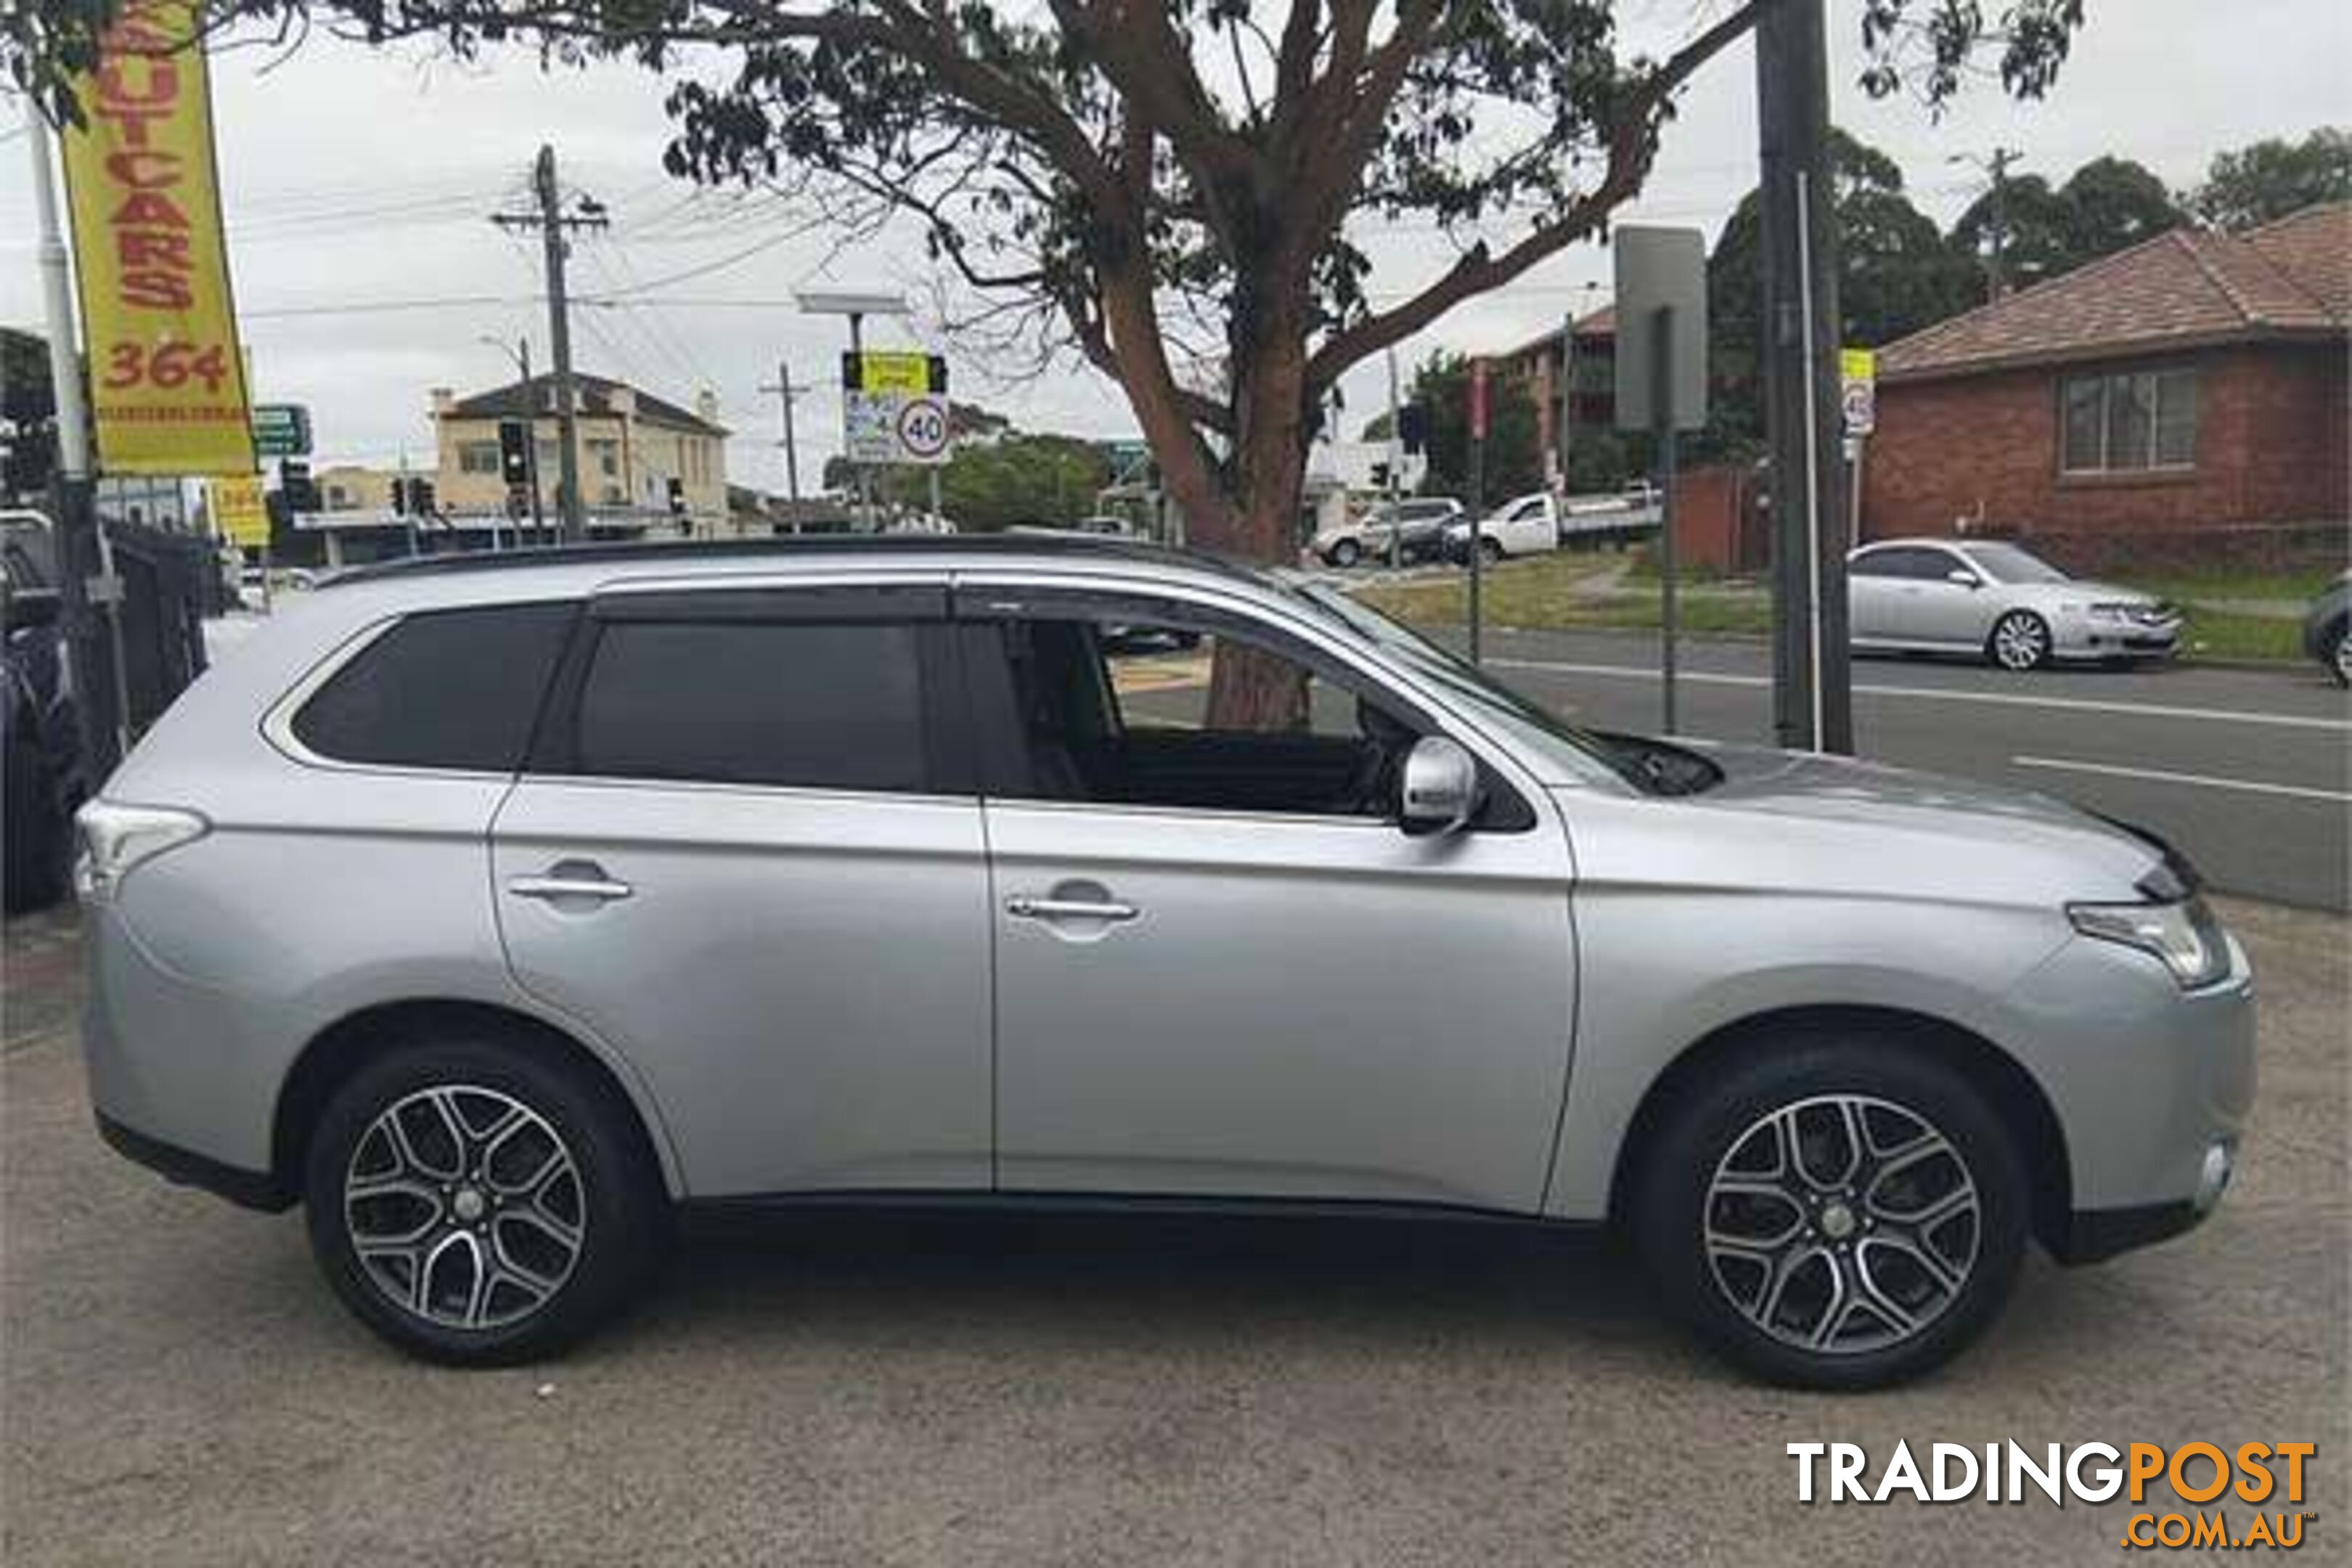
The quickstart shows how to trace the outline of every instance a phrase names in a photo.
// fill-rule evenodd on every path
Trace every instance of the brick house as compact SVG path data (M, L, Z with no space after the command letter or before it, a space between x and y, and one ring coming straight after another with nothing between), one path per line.
M2345 553L2352 425L2347 371L2352 342L2352 203L2316 206L2243 235L2179 229L1919 331L1880 351L1877 425L1865 457L1863 532L1870 537L1967 530L2013 535L2080 569L2125 560L2334 560Z
M1538 423L1538 449L1545 474L1556 479L1561 470L1557 427L1560 407L1559 391L1564 375L1573 374L1572 396L1568 408L1572 431L1612 428L1614 421L1614 307L1606 305L1573 321L1572 353L1563 352L1570 341L1569 331L1558 328L1491 356L1499 379L1521 383L1536 405Z

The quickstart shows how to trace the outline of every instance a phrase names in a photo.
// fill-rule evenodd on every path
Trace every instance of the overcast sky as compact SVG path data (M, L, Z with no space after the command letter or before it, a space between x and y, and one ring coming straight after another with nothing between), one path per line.
M574 353L579 368L626 379L684 404L708 384L734 432L728 466L736 480L781 489L776 399L761 395L782 358L816 389L797 405L804 477L839 443L832 366L843 343L841 323L795 314L791 291L823 279L924 291L929 278L917 248L884 243L845 254L805 225L821 215L698 195L661 174L663 84L640 70L541 71L518 51L476 66L315 38L289 58L246 47L215 58L215 89L232 261L257 399L310 405L323 461L431 462L428 388L478 389L511 376L500 351L478 340L527 336L543 364L547 341L534 239L501 233L488 215L520 203L538 144L557 146L566 184L606 204L614 226L579 244L572 287L589 295L632 290L636 302L575 311ZM2352 5L2329 0L2090 0L2091 18L2050 101L2019 106L1989 85L1971 89L1937 124L1913 102L1870 103L1855 89L1858 4L1830 0L1834 119L1898 159L1918 205L1946 223L1980 190L1982 175L1948 159L2005 145L2023 150L2022 169L2061 179L2080 163L2110 152L2144 162L2176 187L2193 184L2215 151L2352 119ZM1648 189L1620 220L1688 223L1713 232L1755 177L1753 65L1744 47L1710 66L1689 89ZM1463 306L1401 353L1408 364L1438 343L1467 351L1503 347L1606 300L1607 253L1582 246L1534 270L1517 287ZM1083 372L992 388L982 366L958 362L958 395L1002 408L1025 428L1117 437L1135 429L1117 388ZM0 321L39 328L25 138L0 126ZM1426 228L1369 237L1377 294L1408 290L1445 264L1454 242ZM1633 0L1622 12L1636 36L1680 33L1708 8L1696 0ZM1386 397L1376 363L1349 378L1344 427L1352 432ZM878 335L926 339L920 319Z

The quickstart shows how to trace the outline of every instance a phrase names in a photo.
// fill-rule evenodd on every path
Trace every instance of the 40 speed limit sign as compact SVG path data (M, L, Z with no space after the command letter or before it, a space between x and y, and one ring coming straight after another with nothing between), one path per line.
M914 464L938 464L947 462L950 444L950 419L946 398L928 395L908 396L899 405L895 422L896 437L902 455L899 460Z

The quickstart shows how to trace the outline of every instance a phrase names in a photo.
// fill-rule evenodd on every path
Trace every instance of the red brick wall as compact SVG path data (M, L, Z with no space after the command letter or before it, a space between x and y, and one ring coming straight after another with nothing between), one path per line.
M2352 433L2344 352L2319 345L2215 349L2190 356L2200 371L2197 463L2189 472L2071 479L2058 474L2059 371L2046 368L1880 386L1877 429L1869 446L1864 496L1864 536L1948 532L1962 516L1988 531L2032 537L2075 536L2084 551L2108 555L2164 535L2166 554L2193 553L2201 535L2221 552L2255 532L2294 524L2305 536L2346 521ZM2178 355L2149 363L2181 363Z

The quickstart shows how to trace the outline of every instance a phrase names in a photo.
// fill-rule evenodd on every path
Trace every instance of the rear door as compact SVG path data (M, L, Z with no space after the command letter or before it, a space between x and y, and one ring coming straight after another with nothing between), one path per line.
M1922 561L1908 606L1913 636L1921 642L1946 649L1972 651L1982 648L1988 639L1999 597L1979 570L1955 552L1927 546L1919 552ZM1968 582L1954 581L1954 573L1966 573Z
M595 599L574 640L530 759L492 831L496 901L511 966L521 985L623 1054L651 1090L696 1196L849 1188L986 1188L990 1169L990 925L980 810L963 758L940 584L605 593Z

